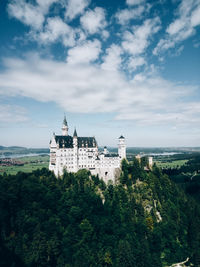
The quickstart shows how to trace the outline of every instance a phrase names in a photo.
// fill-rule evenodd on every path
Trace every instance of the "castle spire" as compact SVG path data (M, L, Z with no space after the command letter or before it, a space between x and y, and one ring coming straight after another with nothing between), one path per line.
M74 131L73 137L77 137L77 134L76 127Z
M66 115L64 113L64 117L63 124L65 126L69 126L67 124Z
M63 123L62 130L62 135L67 136L68 136L68 126L66 118L66 115L64 115Z

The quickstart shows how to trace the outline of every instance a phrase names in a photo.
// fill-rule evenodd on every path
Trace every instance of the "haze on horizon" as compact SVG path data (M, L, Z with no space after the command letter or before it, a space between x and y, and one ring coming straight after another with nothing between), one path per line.
M128 147L200 147L200 0L158 0L154 1L142 0L121 0L117 1L93 0L6 0L0 4L0 133L1 138L0 145L7 146L48 147L49 141L53 132L60 134L64 113L66 113L71 135L75 127L79 136L95 136L99 146L117 146L117 139L122 133L126 138Z

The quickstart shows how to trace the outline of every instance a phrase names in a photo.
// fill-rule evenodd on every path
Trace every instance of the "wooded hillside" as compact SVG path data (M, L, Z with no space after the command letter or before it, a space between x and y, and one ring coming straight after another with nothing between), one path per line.
M198 203L188 196L162 173L160 169L155 166L151 172L145 172L143 168L136 159L132 163L128 163L124 160L122 164L122 172L119 183L115 185L105 183L97 177L93 176L86 170L81 170L77 174L67 173L62 177L58 179L46 169L35 171L31 173L19 173L15 175L6 175L0 176L0 210L1 218L0 225L1 229L0 266L57 266L61 267L82 266L159 267L182 261L189 257L194 266L200 266L200 234L199 230L200 220L200 208Z

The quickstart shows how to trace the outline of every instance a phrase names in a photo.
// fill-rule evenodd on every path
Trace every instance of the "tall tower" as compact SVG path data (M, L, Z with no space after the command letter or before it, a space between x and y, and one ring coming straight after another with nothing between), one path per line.
M118 140L119 140L118 147L118 153L120 158L123 159L125 158L126 160L126 149L125 138L121 135Z
M65 114L64 117L62 129L62 135L64 136L68 136L68 127L67 122Z
M49 170L54 170L52 171L56 172L56 155L57 145L56 140L55 133L53 133L53 136L50 142L50 159L49 166Z
M78 139L76 129L74 130L73 139L73 158L74 172L77 172L78 170Z

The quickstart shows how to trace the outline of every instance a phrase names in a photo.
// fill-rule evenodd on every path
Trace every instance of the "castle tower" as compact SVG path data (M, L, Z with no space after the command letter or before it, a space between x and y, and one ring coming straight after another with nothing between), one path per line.
M107 155L108 154L108 150L106 146L104 146L104 152L103 150L104 155Z
M74 172L77 172L78 170L78 141L77 132L75 128L73 136L73 158L74 158L73 162L74 164L73 163L74 167Z
M148 164L150 169L152 169L153 165L153 157L148 157Z
M125 158L126 160L126 149L125 138L121 135L118 140L119 140L118 147L118 153L120 158L123 159Z
M62 129L62 135L64 136L68 136L68 127L67 122L65 114L64 117Z
M49 170L51 170L55 171L56 163L56 154L57 146L55 133L53 133L53 136L50 142L50 157L49 166Z

